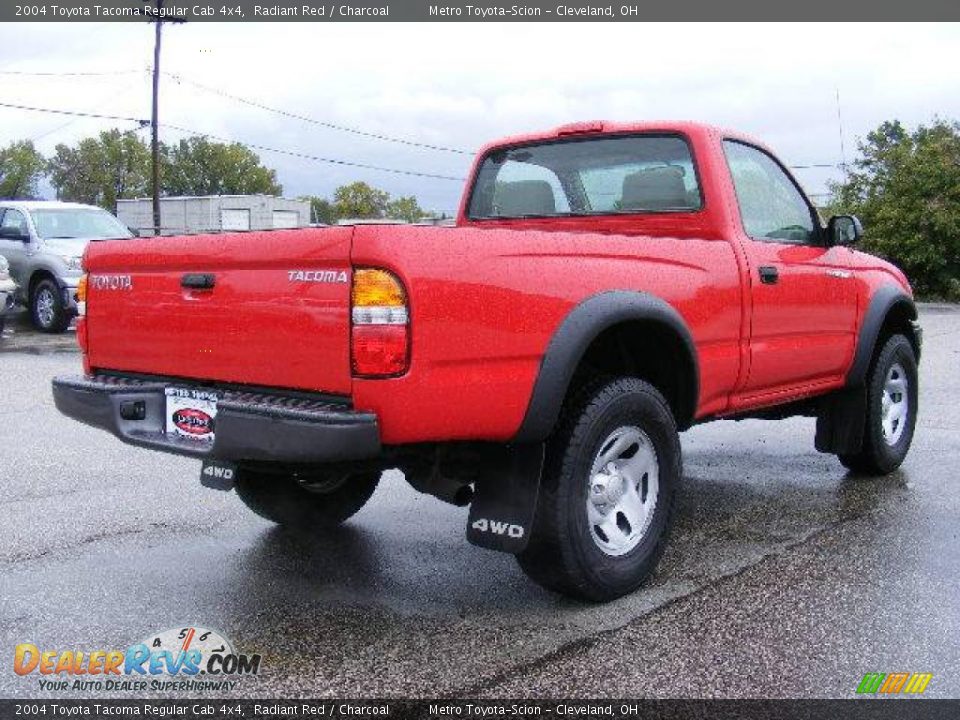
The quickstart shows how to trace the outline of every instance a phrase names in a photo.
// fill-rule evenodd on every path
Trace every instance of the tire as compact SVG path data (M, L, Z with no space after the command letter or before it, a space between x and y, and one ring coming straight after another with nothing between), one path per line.
M654 570L665 546L673 519L677 494L682 476L681 448L674 418L663 396L651 385L636 378L622 378L586 387L568 403L548 444L545 468L529 545L516 557L521 568L534 581L548 589L583 600L608 601L635 591Z
M51 333L60 333L66 330L71 320L71 315L63 303L61 290L55 281L50 278L45 278L37 283L31 294L30 301L31 317L34 327L42 332Z
M918 407L918 378L916 357L912 346L905 336L897 334L890 337L883 345L872 364L867 380L867 408L862 449L858 453L837 455L842 464L855 473L876 476L888 474L900 466L909 451L914 433ZM885 407L888 414L888 423L884 422Z
M248 507L261 517L291 529L321 529L334 527L342 523L359 511L371 497L379 482L381 472L368 472L332 478L317 471L309 474L281 469L240 467L236 484L237 494Z

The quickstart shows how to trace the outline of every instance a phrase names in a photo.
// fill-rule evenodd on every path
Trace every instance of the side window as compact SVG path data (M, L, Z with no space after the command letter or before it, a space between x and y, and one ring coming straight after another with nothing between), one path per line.
M761 150L739 142L727 140L723 145L734 184L743 225L748 235L754 239L796 244L812 244L819 240L809 205L790 178L772 158Z
M20 211L13 209L7 209L2 215L2 219L0 219L0 227L9 228L16 228L23 235L28 234L28 229L24 215Z

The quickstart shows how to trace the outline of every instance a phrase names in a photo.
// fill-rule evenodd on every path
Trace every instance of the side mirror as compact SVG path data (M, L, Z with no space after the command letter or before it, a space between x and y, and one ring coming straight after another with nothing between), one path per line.
M0 238L10 240L18 240L26 243L30 241L29 235L22 233L18 227L9 226L7 227L0 227Z
M838 245L843 246L852 245L858 242L862 238L863 232L862 224L856 216L850 215L838 215L830 218L827 227L827 234L830 245L834 246Z

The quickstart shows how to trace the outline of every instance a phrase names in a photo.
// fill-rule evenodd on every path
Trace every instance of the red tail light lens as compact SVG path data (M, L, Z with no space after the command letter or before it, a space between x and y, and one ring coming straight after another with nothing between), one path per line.
M81 316L76 319L76 334L77 342L81 352L85 353L87 352L88 340L86 322L86 317Z
M409 317L406 293L399 279L387 270L374 268L363 268L354 270L353 279L351 316L352 324L351 362L354 375L366 377L382 377L395 376L405 372L409 364Z
M362 376L386 376L402 374L407 368L408 360L407 325L363 325L353 327L352 367L354 374Z

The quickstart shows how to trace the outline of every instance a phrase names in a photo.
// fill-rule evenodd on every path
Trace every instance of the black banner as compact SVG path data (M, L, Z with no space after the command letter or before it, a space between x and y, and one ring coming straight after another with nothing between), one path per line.
M829 0L807 0L802 3L772 3L765 0L689 0L683 4L658 1L608 2L604 0L527 0L523 2L488 0L438 2L434 0L355 0L344 2L329 0L221 0L197 3L184 0L58 0L54 1L0 2L0 21L61 22L141 22L157 19L194 22L387 22L429 21L434 22L625 22L679 20L734 21L774 20L781 21L824 20L839 21L880 21L955 20L960 18L960 4L952 0L916 0L910 4L883 0L836 3Z

